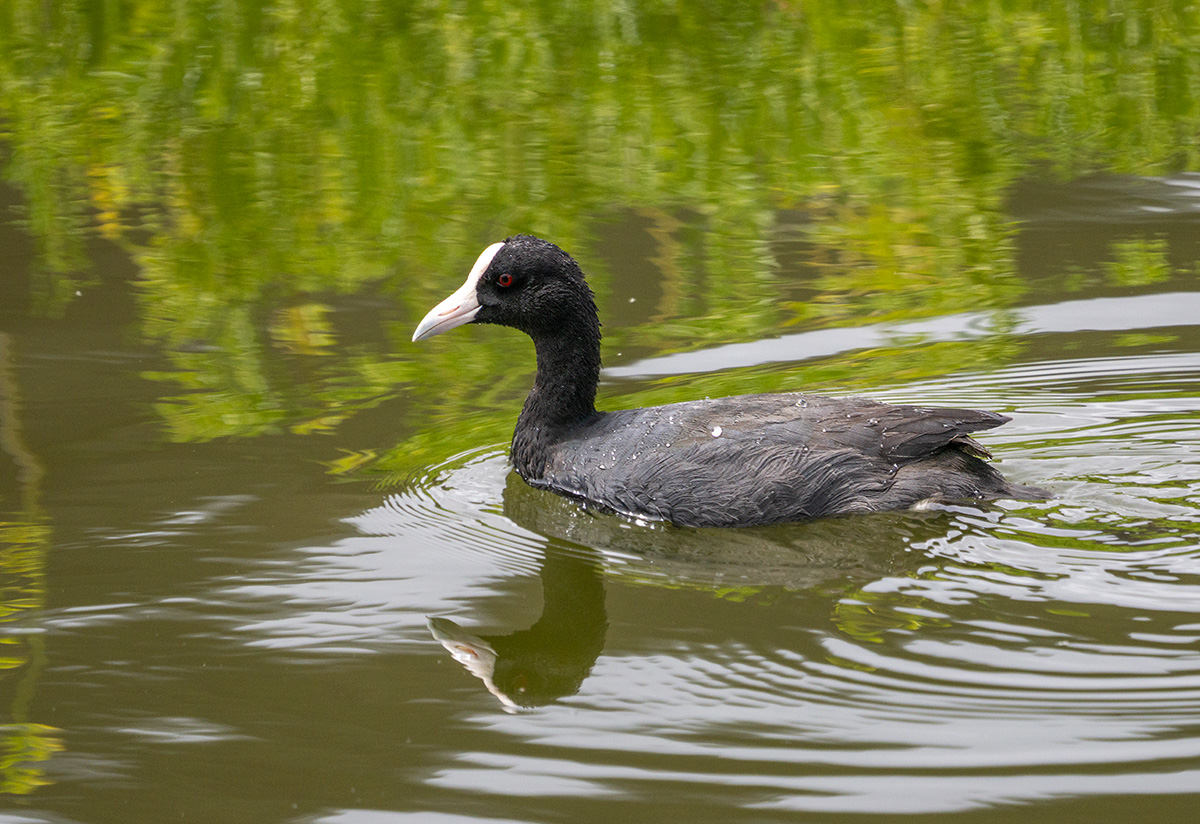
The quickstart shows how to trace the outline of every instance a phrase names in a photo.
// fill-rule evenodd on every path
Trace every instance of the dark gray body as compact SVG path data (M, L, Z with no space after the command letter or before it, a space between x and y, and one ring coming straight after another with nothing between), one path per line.
M694 401L658 407L595 413L590 420L559 435L544 429L523 438L520 425L513 441L513 462L525 481L623 514L689 526L742 526L811 519L835 513L855 513L908 508L927 500L973 500L1044 497L1044 491L1011 484L981 459L988 453L968 435L1006 423L1008 417L986 411L897 406L864 399L782 394L770 394Z

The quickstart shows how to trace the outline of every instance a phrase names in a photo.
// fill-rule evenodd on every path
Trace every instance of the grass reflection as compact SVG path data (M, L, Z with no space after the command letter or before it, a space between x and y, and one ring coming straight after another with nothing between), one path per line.
M173 440L193 440L281 431L324 432L403 386L449 430L465 431L480 394L515 397L527 363L503 347L462 357L462 345L410 355L402 330L453 286L482 246L515 230L542 233L577 254L595 248L606 216L626 209L648 217L664 296L651 322L606 330L610 346L665 352L761 337L785 326L847 325L1013 306L1026 287L1014 274L1013 231L1004 200L1014 182L1029 174L1064 179L1099 170L1151 175L1196 166L1198 13L1185 2L918 4L741 3L484 2L344 0L338 2L13 0L0 9L0 98L6 175L24 191L26 225L38 245L35 311L54 315L90 285L82 264L91 237L118 242L137 263L141 336L168 351L172 369L146 375L165 384L159 409ZM392 346L344 348L327 306L371 286L402 307ZM1113 277L1130 284L1154 279L1158 254L1124 253ZM828 379L864 382L897 366L885 356L873 374L857 359L827 369ZM612 291L619 253L598 252L589 268L601 296ZM738 382L739 392L776 388L775 374ZM1012 347L1000 341L985 356L1000 364ZM422 455L453 432L405 448Z
M46 605L46 558L50 545L51 529L48 517L42 512L39 500L44 472L37 456L26 444L19 421L20 399L13 364L12 344L8 336L0 333L0 456L15 463L18 502L12 513L7 505L0 509L0 695L4 696L5 717L0 722L0 794L26 794L47 783L42 763L63 747L55 728L30 721L29 716L37 680L46 663L45 645L42 635L29 631L28 620ZM0 504L9 503L0 495Z

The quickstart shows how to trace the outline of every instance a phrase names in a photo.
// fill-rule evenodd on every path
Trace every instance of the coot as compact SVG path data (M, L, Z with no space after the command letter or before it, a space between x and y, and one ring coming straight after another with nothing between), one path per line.
M594 298L576 261L554 244L530 235L515 235L484 249L461 287L431 311L416 327L414 342L467 323L493 323L520 329L533 339L537 357L536 378L516 424L511 449L513 465L525 482L631 517L704 527L748 526L809 519L830 515L910 508L931 501L1045 498L1045 490L1012 484L982 459L991 456L969 434L1002 425L1008 417L987 411L892 405L867 399L795 394L758 394L607 412L594 408L600 368L600 326Z

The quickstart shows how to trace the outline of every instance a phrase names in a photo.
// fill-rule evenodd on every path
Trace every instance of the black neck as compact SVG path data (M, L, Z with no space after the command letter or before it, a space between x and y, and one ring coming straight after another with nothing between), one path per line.
M543 329L533 336L537 357L537 374L516 426L512 446L512 458L517 469L525 478L536 479L542 475L547 449L564 431L587 422L596 414L594 401L600 372L600 331L593 307L591 313L583 312L571 322L557 324L551 329Z

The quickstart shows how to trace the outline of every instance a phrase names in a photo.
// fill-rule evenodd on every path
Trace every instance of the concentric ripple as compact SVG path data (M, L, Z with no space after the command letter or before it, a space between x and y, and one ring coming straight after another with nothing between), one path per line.
M764 812L943 812L1041 798L1083 798L1119 794L1184 795L1200 786L1200 357L1171 354L1044 363L878 392L887 399L1012 409L1014 422L986 438L1007 475L1054 490L1053 501L964 506L746 530L694 530L636 524L530 488L512 474L501 446L465 453L417 477L350 522L357 534L305 551L305 564L242 594L282 600L277 617L242 626L253 645L376 650L399 642L461 664L439 670L462 697L452 704L473 734L470 748L456 748L426 780L429 790L464 797L574 798L621 815L621 805L656 793L701 808L719 782L721 804Z
M783 528L726 532L632 528L617 519L580 515L576 506L556 499L505 508L511 517L547 539L551 554L565 541L594 548L604 558L609 614L622 617L580 691L536 715L486 716L495 748L465 755L433 779L442 789L502 793L517 785L550 795L588 795L595 804L670 787L676 797L703 799L709 782L719 781L738 806L774 811L941 812L1048 797L1195 793L1200 787L1200 361L1192 355L1031 364L1010 371L879 393L893 399L1016 407L1016 421L992 438L1006 472L1023 481L1046 483L1060 496L1052 501L823 522Z

